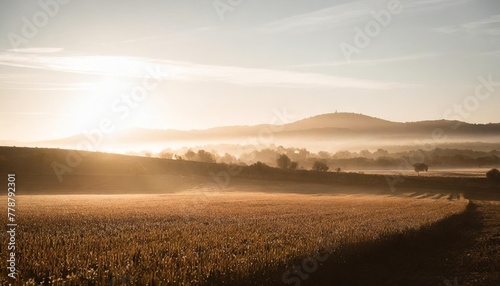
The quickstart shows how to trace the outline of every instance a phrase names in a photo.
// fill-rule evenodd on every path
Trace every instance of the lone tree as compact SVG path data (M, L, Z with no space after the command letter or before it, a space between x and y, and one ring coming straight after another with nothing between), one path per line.
M298 163L297 161L292 161L289 166L290 171L291 170L295 170L297 169L299 164Z
M427 172L428 170L428 165L427 165L423 163L419 163L412 165L414 166L414 170L418 173L419 176L419 173L424 171Z
M278 158L277 160L277 164L279 168L284 169L288 169L292 163L290 158L285 154L281 154Z
M319 172L327 172L329 170L329 166L324 162L320 161L316 161L313 166L312 169Z
M486 177L490 180L494 182L500 182L500 171L497 169L495 168L490 170L486 173Z

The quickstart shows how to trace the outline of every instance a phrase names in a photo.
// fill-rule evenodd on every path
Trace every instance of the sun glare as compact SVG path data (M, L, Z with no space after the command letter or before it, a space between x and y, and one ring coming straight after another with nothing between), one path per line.
M91 88L85 93L81 95L81 100L79 100L77 105L74 106L76 123L80 130L88 128L102 117L108 116L111 111L112 105L114 101L120 98L120 94L124 92L126 85L119 77L106 77L99 81L91 83Z
M66 58L65 62L70 64L70 69L85 73L96 74L100 74L112 76L123 76L136 77L142 75L144 68L144 63L139 60L129 57L107 56L88 56L84 57L76 57Z
M99 81L92 84L92 87L86 101L87 101L91 108L95 108L100 109L106 107L106 105L110 105L113 99L119 98L120 94L125 90L126 85L120 78L116 77L106 77Z

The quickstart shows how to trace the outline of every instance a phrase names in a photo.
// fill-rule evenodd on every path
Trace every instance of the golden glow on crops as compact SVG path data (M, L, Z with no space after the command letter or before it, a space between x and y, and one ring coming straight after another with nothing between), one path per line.
M457 200L379 196L342 196L282 194L226 193L222 195L202 198L193 194L148 195L42 196L19 196L18 220L23 230L19 235L20 261L19 271L24 281L50 273L52 281L93 281L105 286L112 278L114 283L121 284L131 280L133 284L144 285L154 280L158 282L188 285L195 285L223 280L236 281L257 273L271 274L279 268L288 265L294 259L306 256L319 249L337 249L349 244L370 240L382 239L385 235L406 232L435 222L450 215L464 211L467 204L467 200Z

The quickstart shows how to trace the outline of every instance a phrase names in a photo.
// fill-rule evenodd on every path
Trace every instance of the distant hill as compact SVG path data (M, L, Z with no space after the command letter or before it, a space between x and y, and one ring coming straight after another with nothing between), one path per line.
M328 114L320 115L298 121L285 125L285 129L288 131L296 131L323 128L329 128L346 129L358 131L380 130L384 129L401 127L404 123L398 123L385 120L360 114L350 113L332 113Z
M398 133L403 132L407 134L416 134L432 132L435 129L441 129L448 134L479 134L500 135L500 123L492 124L472 124L464 122L444 120L435 120L412 122L394 122L360 114L352 113L333 113L331 114L324 114L301 120L285 125L285 130L290 131L299 131L316 129L321 128L326 128L347 129L352 131L376 133L378 132L389 133Z
M113 133L105 136L103 144L99 147L105 148L111 146L138 150L138 148L148 149L152 146L184 146L210 144L262 144L289 145L297 147L328 149L337 148L374 148L386 145L410 145L422 140L435 140L438 135L443 142L477 142L500 143L500 123L488 124L473 124L455 121L439 120L412 122L395 122L355 113L333 113L315 116L280 126L276 125L236 126L217 127L204 130L192 130L188 131L168 130L132 129ZM88 139L81 134L74 136L51 141L31 142L17 145L17 146L74 148L81 142ZM249 137L259 142L250 143Z

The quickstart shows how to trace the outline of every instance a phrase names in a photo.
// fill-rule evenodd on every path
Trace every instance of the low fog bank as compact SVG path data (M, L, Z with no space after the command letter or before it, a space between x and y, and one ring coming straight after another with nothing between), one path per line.
M500 166L500 144L486 143L449 143L437 145L433 149L419 148L423 146L393 146L389 148L365 149L354 151L346 149L333 152L325 151L316 152L305 148L277 146L273 145L257 148L251 145L242 146L226 144L200 146L196 147L185 147L177 149L167 148L159 152L154 152L147 150L128 152L126 154L170 159L243 165L251 165L259 162L274 167L279 167L278 158L283 155L289 158L290 162L294 162L294 169L312 169L316 162L321 162L327 165L330 170L338 171L359 170L413 170L413 165L417 163L424 163L435 169L476 168L496 168Z

